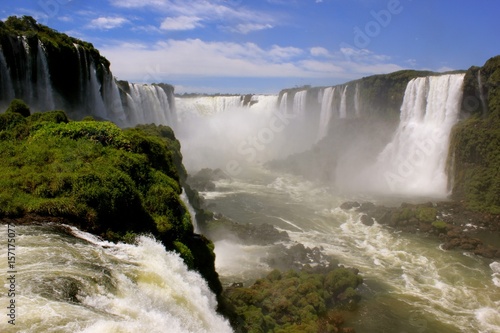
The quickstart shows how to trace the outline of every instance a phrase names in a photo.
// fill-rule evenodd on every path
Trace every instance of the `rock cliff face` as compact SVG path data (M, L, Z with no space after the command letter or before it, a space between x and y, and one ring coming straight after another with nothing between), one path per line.
M13 98L23 99L34 111L44 111L56 109L64 109L72 119L79 119L90 115L96 118L113 121L120 126L131 126L147 123L155 123L176 127L174 87L167 84L155 84L151 85L133 84L123 81L117 82L110 71L110 63L91 44L55 31L36 22L33 18L26 16L22 18L10 17L4 22L0 22L0 108L5 109Z
M464 97L462 105L462 113L466 119L458 123L452 132L448 163L450 179L453 186L453 198L457 200L463 200L468 208L500 215L500 74L500 55L488 60L483 67L472 67L467 71L464 81Z

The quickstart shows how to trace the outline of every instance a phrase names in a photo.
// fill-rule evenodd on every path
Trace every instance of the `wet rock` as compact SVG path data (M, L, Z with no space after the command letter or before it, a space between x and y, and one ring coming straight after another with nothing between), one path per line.
M374 222L373 218L372 218L365 214L364 213L361 217L361 221L364 225L368 226L372 226L374 223Z
M362 205L361 204L355 201L347 201L349 202L345 202L340 205L340 208L344 210L349 210L353 208L358 208Z

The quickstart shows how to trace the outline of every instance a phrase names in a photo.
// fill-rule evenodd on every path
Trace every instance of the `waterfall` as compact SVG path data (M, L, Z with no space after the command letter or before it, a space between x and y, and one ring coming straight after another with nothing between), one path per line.
M479 93L483 114L487 114L488 112L488 107L485 95L484 94L481 76L481 72L479 69L477 75L477 80L479 89Z
M319 128L317 137L317 141L319 141L327 135L332 115L333 109L332 104L335 91L335 87L328 87L323 90L322 93L321 108L319 124Z
M343 119L347 117L347 91L348 85L346 85L343 90L340 102L339 114L339 118Z
M31 51L27 40L25 36L19 37L22 43L25 52L26 62L24 65L25 66L24 71L24 76L23 81L19 82L21 90L23 93L23 98L28 104L32 104L33 102L32 76L32 60Z
M288 93L286 92L282 95L279 106L279 110L283 113L288 113Z
M296 92L294 96L293 107L293 114L299 117L304 117L305 115L306 110L306 106L307 90L301 90L303 91Z
M129 119L128 121L129 125L145 124L152 123L166 125L175 125L176 119L175 108L174 110L171 106L170 100L174 100L168 96L166 91L160 85L154 85L138 84L128 83L129 93L126 94L127 105Z
M192 205L191 204L184 188L183 189L182 193L180 197L183 202L187 208L191 216L191 220L193 227L195 233L200 233L200 230L197 221L196 217L196 213Z
M361 105L359 88L359 84L357 82L355 89L354 103L355 115L356 118L360 118L361 116Z
M0 108L1 106L0 112L3 112L6 107L8 102L14 98L15 94L13 85L12 85L10 72L3 51L0 44Z
M40 40L38 40L37 61L37 73L36 88L38 100L37 103L40 109L51 110L55 109L55 104L54 102L52 85L50 79L50 75L47 61L45 48Z
M417 78L410 81L406 89L401 110L400 123L392 140L379 155L375 167L377 172L371 174L380 174L385 182L385 187L394 193L443 197L447 195L447 177L445 169L451 128L457 122L462 96L462 86L464 74L445 75Z
M104 332L147 332L151 333L170 332L186 333L191 332L232 332L228 322L215 312L217 303L205 280L196 272L189 270L177 253L166 251L163 245L152 238L144 236L138 237L136 245L109 243L72 227L60 227L54 225L34 226L20 226L15 227L20 241L15 247L22 261L15 281L22 292L16 294L16 306L19 301L19 318L14 328L4 320L0 321L0 332L42 332ZM6 243L7 234L6 225L0 225L0 243ZM7 293L1 293L0 300L3 305L8 303ZM3 260L0 265L3 272L7 272L7 261Z

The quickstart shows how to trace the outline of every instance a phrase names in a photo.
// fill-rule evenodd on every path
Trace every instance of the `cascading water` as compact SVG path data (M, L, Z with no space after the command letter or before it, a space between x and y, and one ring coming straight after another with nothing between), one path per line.
M22 36L18 38L21 42L23 46L25 54L26 61L24 65L24 75L23 79L20 83L20 89L23 93L23 98L29 103L33 103L33 89L31 88L32 84L33 69L32 68L32 53L29 46L28 42L25 36Z
M343 119L346 118L347 118L347 93L348 85L346 85L343 90L341 97L339 111L339 118Z
M177 119L176 118L175 107L171 107L168 95L163 88L157 85L150 85L129 83L129 92L127 95L126 112L129 116L129 125L143 124L152 123L166 125L175 125Z
M360 118L361 116L361 104L360 99L359 84L356 84L355 92L354 103L355 114L356 118Z
M179 97L175 99L177 109L183 113L179 114L181 120L195 116L210 116L224 112L238 109L244 107L242 96L239 95L235 96L210 96L188 97Z
M457 122L462 96L462 86L464 74L445 75L416 78L408 83L401 108L400 123L391 141L379 155L374 166L368 168L363 176L366 188L371 191L395 194L440 197L444 197L448 194L447 179L445 168L451 128Z
M37 61L37 80L36 89L38 98L37 101L39 105L43 105L44 110L51 110L55 109L55 104L54 102L52 85L50 79L50 75L47 61L45 48L40 40L38 40Z
M101 63L96 63L88 53L83 46L74 43L75 53L75 61L78 65L78 76L77 93L66 101L64 96L55 97L55 91L52 84L49 63L45 48L40 40L36 40L37 46L33 50L33 41L21 36L14 40L13 48L22 51L21 55L8 62L1 47L0 50L0 106L6 107L14 97L22 99L35 111L45 111L59 108L65 110L77 119L89 115L112 121L121 126L132 126L137 124L154 123L174 126L177 122L173 92L158 85L141 85L129 84L128 92L121 91L112 73L105 69ZM68 107L67 102L73 106Z
M317 141L319 141L327 135L329 129L333 111L333 99L335 91L335 87L329 87L322 90L321 110L319 124L319 128L317 137Z
M53 332L83 333L146 332L156 333L165 332L232 332L229 323L216 313L216 299L203 278L197 273L189 270L177 254L165 251L163 246L151 238L143 236L138 238L137 245L117 244L101 241L92 235L71 227L63 228L52 225L39 226L16 226L16 252L19 260L17 264L16 287L20 291L15 295L18 308L15 326L8 324L6 320L0 320L0 332L22 332L26 333ZM0 239L2 244L6 244L7 231L5 225L0 225ZM8 304L7 293L1 293L0 304ZM7 260L1 260L0 268L3 272L7 272Z
M286 91L282 96L279 105L279 110L282 112L287 113L288 111L288 94Z
M192 205L191 204L184 188L183 189L182 193L180 197L183 202L187 208L190 214L193 227L195 233L200 233L200 228L199 230L198 224L196 218L196 213Z
M305 116L306 108L307 94L307 90L301 90L303 91L296 92L294 96L293 107L293 112L295 116L296 114L299 118L303 118Z
M5 108L9 101L13 99L15 95L14 89L10 77L10 73L4 54L0 45L0 107L2 107L2 112L4 107Z
M483 111L484 115L488 113L488 107L485 94L484 93L482 81L481 76L481 72L479 69L477 75L477 79L479 90L479 92L481 104Z

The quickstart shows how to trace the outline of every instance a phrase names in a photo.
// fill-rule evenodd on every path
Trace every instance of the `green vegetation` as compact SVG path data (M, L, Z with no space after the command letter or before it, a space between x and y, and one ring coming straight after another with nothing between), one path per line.
M447 223L441 220L437 220L433 222L432 221L432 226L440 231L445 231L447 228Z
M179 252L189 267L200 271L207 279L212 289L219 295L221 288L214 266L213 244L205 238L194 237L190 214L179 196L182 190L181 183L186 177L179 145L170 127L150 125L124 130L109 122L88 121L70 122L63 111L53 111L29 115L22 102L14 100L7 112L0 114L0 217L18 218L32 215L63 218L81 228L111 240L131 241L137 233L151 233L161 240L167 249ZM19 105L23 111L18 113Z
M500 89L500 56L489 59L482 68L472 67L467 73L465 79L463 112L473 114L470 118L457 124L453 130L451 138L449 161L449 167L453 174L453 197L457 200L464 200L467 208L477 211L500 214ZM487 110L483 110L479 96L481 89L487 102ZM480 69L483 85L479 90L477 76Z
M362 281L356 270L345 268L335 268L325 272L305 271L300 272L290 271L283 273L276 270L271 272L264 278L256 281L254 285L246 288L230 288L224 292L230 303L234 308L239 320L238 328L245 332L343 332L350 332L350 329L340 329L343 320L340 312L353 309L359 297L355 289Z

